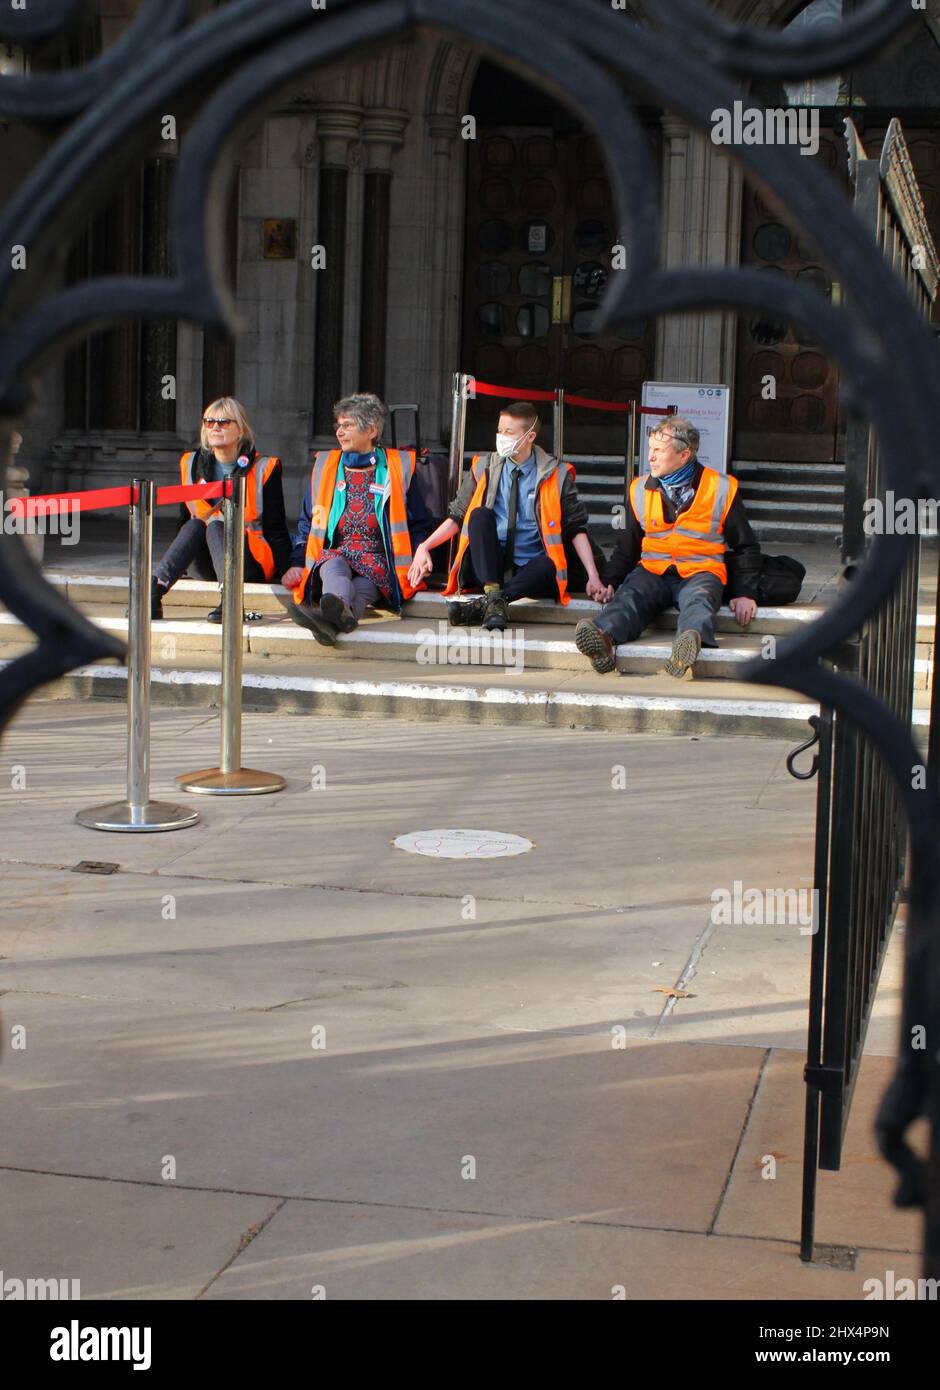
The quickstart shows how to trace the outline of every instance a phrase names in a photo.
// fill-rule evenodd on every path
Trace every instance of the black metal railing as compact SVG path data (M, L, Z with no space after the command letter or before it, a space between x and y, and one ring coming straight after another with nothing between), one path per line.
M881 968L904 888L908 865L907 822L894 776L880 752L842 711L826 708L819 725L815 883L819 913L811 954L801 1254L805 1261L813 1258L817 1168L840 1169L843 1143ZM900 124L891 122L879 160L868 158L852 122L847 120L846 136L856 212L923 315L928 315L937 290L936 261ZM866 687L905 728L912 724L918 607L919 547L915 539L888 598L832 656L831 669ZM868 557L876 535L895 525L892 494L887 496L880 447L867 423L855 414L847 426L842 560L847 585ZM912 783L928 771L916 765L909 769Z

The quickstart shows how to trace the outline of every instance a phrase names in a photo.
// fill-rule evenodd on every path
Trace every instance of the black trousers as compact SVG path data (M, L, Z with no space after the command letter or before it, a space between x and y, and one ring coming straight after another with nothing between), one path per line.
M480 505L471 514L468 526L470 563L473 573L465 581L465 587L471 587L474 579L481 586L493 583L499 584L507 601L523 598L557 597L557 588L555 567L548 555L543 553L521 567L514 567L512 579L503 586L504 566L504 550L498 539L495 510Z

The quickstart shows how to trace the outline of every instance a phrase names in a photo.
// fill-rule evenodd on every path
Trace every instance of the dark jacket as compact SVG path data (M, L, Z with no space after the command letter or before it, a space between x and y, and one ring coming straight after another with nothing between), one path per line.
M406 518L413 552L417 545L428 537L434 529L434 521L427 509L420 488L414 485L414 474L406 495ZM301 508L291 558L291 566L306 567L306 547L312 521L312 504L310 480L308 475L302 498ZM387 563L392 584L392 602L396 611L400 610L403 601L394 566L394 554L390 528L389 509L385 506L382 513L382 532ZM308 584L308 593L313 600L319 598L322 586L317 566Z
M276 466L264 485L262 496L262 532L273 554L275 566L273 582L278 582L282 574L290 567L291 539L287 524L283 494L281 466ZM215 480L215 455L195 445L192 474L194 483ZM190 519L190 514L185 504L180 504L180 520L182 524ZM251 462L260 457L266 457L253 448L247 451L247 456Z
M724 529L727 551L725 558L728 574L725 601L737 597L749 597L757 600L757 588L761 567L761 554L759 544L751 528L739 489L726 516ZM612 554L601 574L604 583L618 587L639 562L644 532L634 513L632 506L628 504L626 509L625 528L618 533ZM644 485L647 490L658 490L662 493L664 519L670 523L675 521L676 509L659 480L649 474ZM703 471L703 465L696 459L693 480L697 490Z

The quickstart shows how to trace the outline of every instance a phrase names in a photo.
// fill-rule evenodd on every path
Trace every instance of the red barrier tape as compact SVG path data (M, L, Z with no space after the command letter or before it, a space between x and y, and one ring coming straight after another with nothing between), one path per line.
M188 500L210 500L214 498L222 497L224 485L222 481L207 484L179 485L169 485L156 488L155 506L159 506L182 502Z
M12 516L25 518L74 513L129 506L136 500L136 490L129 486L115 488L87 490L79 492L61 493L9 499L6 507ZM215 483L163 487L156 489L155 505L160 506L190 500L209 500L223 496L225 484L220 481Z
M557 398L555 392L507 388L472 380L472 392L476 394L487 395L519 400L542 400L553 401Z
M508 388L479 381L471 378L474 394L493 396L510 399L527 400L556 400L557 392L530 390L522 388ZM565 404L595 409L619 412L628 412L631 407L631 402L613 402L566 394ZM637 405L638 413L656 415L668 415L676 413L668 408L646 407Z
M631 402L618 402L602 401L575 395L565 395L565 404L595 409L622 412L629 412L631 408Z
M117 488L90 490L79 492L40 495L27 498L11 499L8 504L11 515L29 517L51 515L81 511L91 511L111 507L130 506L132 499L132 489L128 486Z

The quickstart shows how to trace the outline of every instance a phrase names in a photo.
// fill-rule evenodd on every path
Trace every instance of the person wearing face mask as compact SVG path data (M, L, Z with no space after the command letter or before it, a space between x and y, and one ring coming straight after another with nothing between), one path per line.
M244 582L276 583L289 564L291 545L284 505L281 462L276 456L262 457L254 447L254 435L247 412L241 402L229 397L214 400L203 412L199 448L185 452L180 458L180 478L183 485L223 481L241 470L246 472ZM222 518L222 499L183 502L180 508L180 530L155 568L151 585L151 618L163 619L162 598L191 565L203 579L214 575L222 585L224 566L224 528ZM207 615L210 622L222 623L222 602ZM244 620L259 620L263 615L258 612L245 612Z
M604 572L608 600L597 620L585 619L575 629L575 644L599 674L616 669L616 645L637 639L658 614L674 604L678 610L677 633L671 653L660 673L689 681L702 647L715 647L714 622L727 584L730 606L739 625L746 628L756 613L761 564L760 548L746 516L736 479L705 466L696 458L701 436L690 420L673 415L649 436L649 475L633 479L625 526Z
M587 528L587 512L577 493L573 467L557 460L536 444L539 426L538 412L530 402L517 402L504 409L499 416L495 451L475 458L447 518L416 550L409 578L417 584L432 568L431 549L457 535L461 536L444 594L480 587L483 595L469 603L451 603L447 609L451 623L480 624L487 630L503 630L509 621L509 603L521 598L552 597L567 605L571 560L581 561L588 595L600 600L604 594Z

